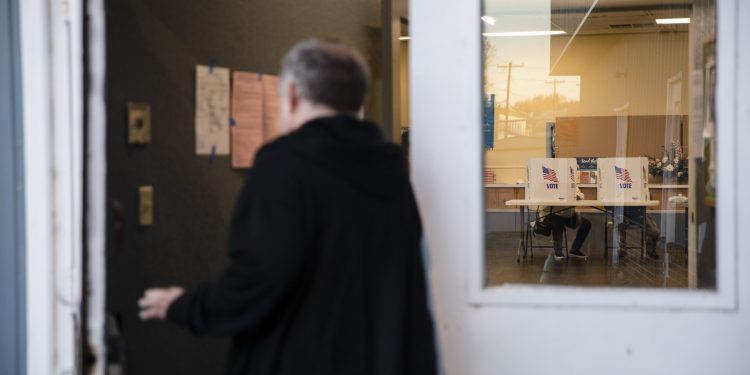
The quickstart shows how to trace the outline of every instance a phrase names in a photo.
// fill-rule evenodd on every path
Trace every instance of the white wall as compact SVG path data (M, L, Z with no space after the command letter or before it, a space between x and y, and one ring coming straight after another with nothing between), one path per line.
M736 280L723 280L725 289L736 285L735 303L726 309L607 307L563 307L510 304L470 304L470 290L480 277L470 261L473 253L482 247L481 141L480 0L412 0L410 5L411 57L411 105L413 177L432 260L431 278L436 305L437 323L447 374L672 374L748 374L750 370L750 257L740 244L739 229L750 227L750 217L735 215L750 208L750 196L740 193L750 182L750 175L720 172L720 203L727 216L720 216L720 261L737 270ZM720 160L740 160L739 170L747 170L740 162L750 160L750 150L737 141L750 139L750 69L750 51L745 47L735 50L736 46L750 46L750 23L737 21L750 19L750 1L719 0L719 100L720 126L738 131L735 137L728 131L719 134ZM538 300L559 298L567 288L558 290L528 288L519 292L520 296L531 295ZM657 291L642 291L643 298L660 297L679 299L681 293L661 294ZM611 297L630 298L630 294L612 290ZM733 201L735 210L724 204Z

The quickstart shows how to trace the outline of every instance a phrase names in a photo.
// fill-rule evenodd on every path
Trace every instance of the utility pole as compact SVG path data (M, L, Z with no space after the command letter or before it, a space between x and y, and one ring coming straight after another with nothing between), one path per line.
M504 138L508 138L509 114L509 109L510 91L512 71L513 67L519 68L524 67L524 64L517 65L513 65L512 61L510 61L506 64L502 65L498 65L498 67L503 69L507 69L506 99L505 115Z
M557 84L560 83L564 83L567 81L555 79L551 81L545 81L546 84L552 84L553 86L553 99L552 97L553 102L553 106L552 110L553 118L555 118L556 111L557 97Z

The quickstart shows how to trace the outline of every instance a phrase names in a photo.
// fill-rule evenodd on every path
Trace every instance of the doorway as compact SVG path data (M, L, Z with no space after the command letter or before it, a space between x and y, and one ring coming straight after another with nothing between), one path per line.
M196 68L202 66L213 72L222 71L251 73L262 82L278 74L281 57L296 41L312 36L339 38L358 49L364 56L372 72L373 82L364 111L365 118L383 124L383 132L390 138L399 134L403 118L383 103L388 91L403 90L396 79L402 62L398 53L390 55L393 63L386 65L383 19L383 2L374 0L348 0L252 2L214 1L150 2L142 0L131 0L106 4L106 150L107 184L106 197L106 301L109 367L131 374L210 374L222 372L230 341L222 338L196 338L184 329L168 324L139 321L136 302L146 287L180 285L189 287L212 279L227 266L227 231L235 199L243 183L247 168L235 166L231 155L213 151L205 155L196 155ZM393 1L390 12L406 12L405 1ZM149 135L133 137L128 127L132 124ZM394 46L400 49L402 28L397 27ZM399 14L393 18L400 20L406 16ZM148 219L143 220L145 206Z

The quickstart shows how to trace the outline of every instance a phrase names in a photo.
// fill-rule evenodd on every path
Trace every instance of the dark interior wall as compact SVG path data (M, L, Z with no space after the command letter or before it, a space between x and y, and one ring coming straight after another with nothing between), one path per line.
M218 374L223 372L228 341L224 339L196 339L183 329L161 322L140 322L137 318L137 300L145 288L153 286L192 285L212 278L226 266L227 229L234 200L242 184L244 171L231 170L229 157L221 156L212 161L207 157L195 155L194 118L194 65L215 61L217 66L240 70L276 73L283 53L295 42L311 35L337 37L359 48L369 61L377 81L380 63L379 30L371 26L373 16L367 0L276 0L272 1L186 0L122 0L107 2L107 93L108 201L110 205L108 220L107 310L122 320L127 374ZM128 100L151 104L152 142L145 146L128 146L126 135L126 108ZM147 228L138 226L138 187L142 185L152 185L154 189L154 226ZM379 112L377 101L370 101L366 116L378 120Z
M626 156L633 157L647 156L660 158L663 154L665 144L669 145L672 142L677 142L683 145L683 150L687 155L689 151L686 141L689 122L688 116L681 116L680 121L683 125L683 136L680 140L680 131L676 129L673 134L666 135L666 125L669 120L669 116L661 115L652 115L646 116L636 115L627 117L627 136L626 140L618 139L617 124L618 116L595 116L561 117L556 118L556 145L558 149L558 157L577 157L581 156L604 157L615 157L618 143L626 141Z

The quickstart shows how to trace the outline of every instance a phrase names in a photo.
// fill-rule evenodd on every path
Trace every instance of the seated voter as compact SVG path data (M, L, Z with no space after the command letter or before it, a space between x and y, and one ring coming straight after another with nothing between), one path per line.
M544 210L546 215L545 220L552 226L553 244L556 260L561 260L565 258L562 248L562 242L563 232L566 227L577 229L576 235L569 253L571 257L587 259L587 255L581 251L582 246L591 228L591 222L575 211L575 207L556 212L553 207L546 206ZM584 197L583 193L577 189L576 194L576 199L581 201Z
M638 227L642 226L645 218L645 244L647 256L657 261L660 258L656 252L656 245L660 236L660 228L654 219L645 213L645 207L625 207L624 214L626 221L618 225L619 239L619 248L623 255L626 253L627 247L626 229L632 225Z

